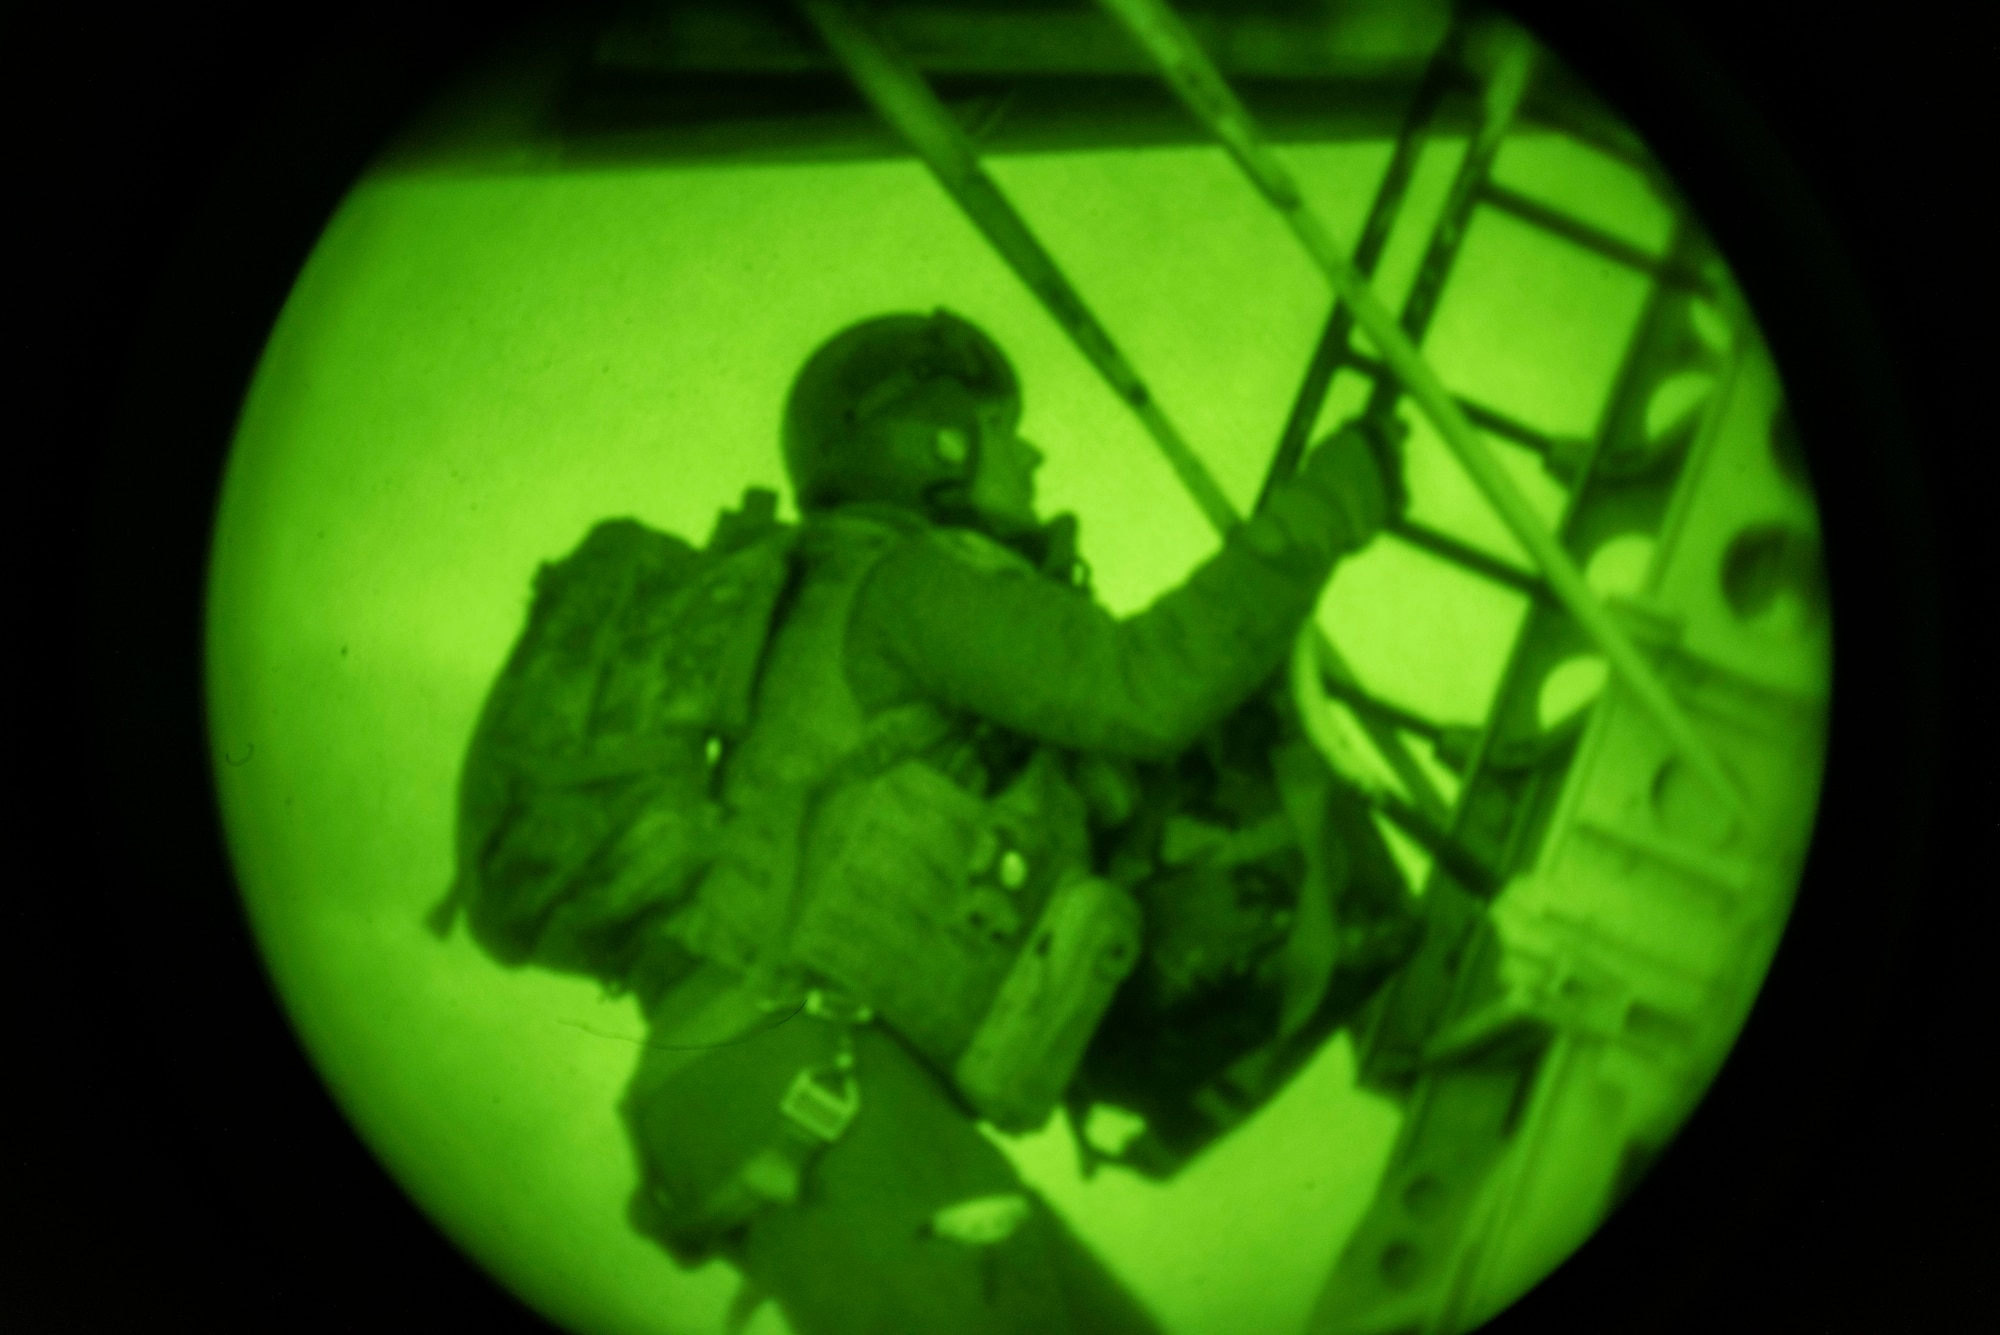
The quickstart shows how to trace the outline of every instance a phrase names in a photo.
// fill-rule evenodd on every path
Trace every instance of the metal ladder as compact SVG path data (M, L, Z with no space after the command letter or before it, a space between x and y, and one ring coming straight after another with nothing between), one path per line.
M1810 625L1815 513L1802 477L1789 464L1777 376L1717 257L1684 212L1662 257L1493 182L1492 167L1526 89L1503 59L1397 321L1410 343L1421 341L1479 211L1490 209L1647 278L1651 288L1602 419L1590 440L1565 440L1454 395L1463 420L1536 453L1569 493L1553 538L1574 565L1617 534L1651 532L1657 540L1644 597L1586 609L1544 569L1526 569L1452 535L1405 519L1395 537L1532 599L1488 716L1477 728L1421 717L1372 695L1322 643L1323 686L1353 714L1402 791L1373 793L1381 810L1436 855L1422 898L1431 929L1423 951L1354 1025L1363 1085L1398 1096L1407 1115L1375 1200L1328 1280L1310 1327L1328 1333L1468 1330L1522 1290L1589 1234L1692 1105L1748 1009L1784 920L1816 797L1825 703L1825 627ZM1236 515L1115 344L984 171L965 136L875 25L835 0L803 0L802 7L870 102L909 142L1147 428L1210 519L1226 531ZM1172 15L1155 0L1103 0L1278 208L1289 207L1254 129ZM1342 293L1307 368L1258 501L1296 466L1336 376L1347 369L1372 380L1367 413L1389 415L1410 385L1408 371L1354 349L1355 307ZM1393 231L1440 99L1465 77L1460 22L1422 78L1351 261L1370 275ZM1614 673L1592 707L1551 730L1535 709L1547 673L1576 655L1606 648L1605 615L1645 670ZM1647 417L1661 384L1691 371L1715 377L1701 411L1662 430ZM1788 579L1805 591L1807 633L1773 640L1758 600ZM1402 737L1418 736L1464 776L1455 803L1444 801ZM1702 760L1721 767L1736 801L1720 801Z

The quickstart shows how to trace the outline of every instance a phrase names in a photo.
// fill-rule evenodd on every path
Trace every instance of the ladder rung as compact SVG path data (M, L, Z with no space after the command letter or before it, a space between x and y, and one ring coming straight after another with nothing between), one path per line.
M1446 726L1376 697L1358 687L1322 674L1322 683L1326 693L1352 707L1357 713L1372 714L1399 730L1412 733L1431 741L1437 740L1444 732Z
M1575 821L1571 829L1599 842L1646 859L1722 893L1712 896L1713 904L1725 913L1735 912L1756 887L1758 878L1756 868L1742 862L1719 857L1671 839L1586 816Z
M1386 530L1413 546L1466 568L1486 578L1538 599L1545 597L1547 592L1544 582L1535 574L1489 554L1441 531L1405 518L1389 525Z
M1706 296L1712 295L1709 284L1702 276L1683 265L1647 254L1644 250L1594 226L1489 180L1482 189L1483 202L1524 222L1540 228L1607 259L1647 275L1664 285Z
M1440 760L1449 769L1459 768L1461 757L1455 753L1469 749L1468 742L1476 736L1478 730L1468 725L1442 723L1372 695L1356 684L1322 673L1322 687L1329 696L1340 700L1364 718L1371 716L1395 729L1422 737L1440 752Z
M1455 401L1467 418L1482 429L1535 451L1545 458L1563 457L1564 449L1553 437L1493 409L1470 400L1455 397ZM1354 370L1373 379L1392 377L1394 373L1376 358L1352 349L1347 354L1345 360Z

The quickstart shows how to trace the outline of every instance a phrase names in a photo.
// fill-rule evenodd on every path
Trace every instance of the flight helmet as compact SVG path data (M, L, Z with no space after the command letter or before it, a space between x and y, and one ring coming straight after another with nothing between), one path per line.
M866 319L834 335L811 355L795 379L786 402L782 430L783 456L801 511L860 501L892 503L931 513L960 503L979 466L978 409L995 400L1019 400L1017 375L997 344L977 326L941 308L928 315L899 313Z

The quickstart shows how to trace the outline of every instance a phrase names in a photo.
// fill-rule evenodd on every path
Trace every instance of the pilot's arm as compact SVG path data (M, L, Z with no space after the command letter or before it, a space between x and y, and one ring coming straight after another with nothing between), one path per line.
M1119 621L1089 599L1019 565L969 555L962 537L943 531L914 538L881 560L858 595L848 641L848 675L865 703L875 708L921 697L987 718L1006 728L1067 748L1143 759L1166 758L1182 750L1236 707L1276 670L1315 604L1335 560L1365 544L1385 521L1389 502L1383 476L1359 431L1350 428L1323 444L1263 511L1230 534L1219 551L1143 612Z

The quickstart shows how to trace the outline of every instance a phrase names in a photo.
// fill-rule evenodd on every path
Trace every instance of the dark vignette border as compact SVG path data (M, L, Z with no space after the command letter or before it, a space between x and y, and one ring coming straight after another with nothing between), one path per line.
M58 1285L38 1328L101 1329L176 1315L223 1330L464 1329L533 1332L553 1329L474 1267L404 1196L347 1125L296 1042L271 991L236 895L212 794L202 703L200 626L209 534L224 458L248 379L297 271L348 187L381 145L442 83L531 13L520 2L461 8L419 3L281 6L123 17L81 40L102 69L72 148L85 170L111 174L84 187L98 261L114 263L77 319L114 375L83 405L100 427L91 463L87 674L93 745L92 901L69 940L83 953L71 975L107 983L105 1031L122 1037L109 1051L69 1052L88 1105L63 1128L95 1159L84 1200L70 1183Z
M183 1316L220 1329L548 1328L466 1262L404 1198L348 1129L289 1034L245 931L218 834L199 708L199 607L216 483L242 391L297 268L356 171L438 80L527 9L518 3L466 13L419 3L68 24L37 44L83 72L43 110L54 193L33 251L66 288L35 329L57 362L42 384L69 425L44 450L57 471L88 465L88 540L66 566L88 580L71 646L67 742L28 753L77 761L69 808L34 833L66 844L73 870L16 918L33 950L19 1028L48 1067L24 1158L44 1199L45 1303L29 1329L81 1329ZM1938 255L1972 257L1969 182L1932 174L1971 166L1971 99L1955 90L1974 44L1949 5L1913 2L1865 31L1770 0L1659 0L1590 7L1521 0L1512 7L1645 133L1728 253L1763 320L1794 398L1827 523L1839 635L1835 737L1821 827L1794 921L1757 1011L1711 1096L1612 1223L1491 1330L1902 1329L1961 1323L1976 1273L1951 1188L1981 1153L1968 1068L1978 1058L1952 987L1973 969L1969 879L1947 850L1955 835L1992 828L1991 780L1971 778L1969 642L1955 636L1976 583L1949 550L1959 506L1969 520L1975 343L1955 341L1964 293ZM32 517L73 547L86 517L54 504ZM95 1025L31 1023L50 1000L83 1008Z
M1953 480L1968 430L1975 345L1958 341L1968 292L1952 287L1969 260L1972 118L1950 44L1969 41L1950 6L1920 5L1866 26L1773 3L1579 6L1515 0L1511 8L1640 130L1717 240L1757 312L1787 385L1823 517L1837 638L1833 730L1818 828L1792 920L1757 1007L1710 1094L1621 1211L1549 1281L1489 1330L1868 1330L1951 1328L1970 1313L1974 1269L1957 1163L1983 1160L1959 1030L1963 984L1972 973L1966 872L1950 847L1967 829L1953 811L1974 798L1968 761L1975 721L1961 620L1979 604L1954 591L1977 586Z

